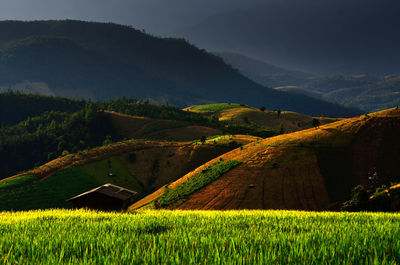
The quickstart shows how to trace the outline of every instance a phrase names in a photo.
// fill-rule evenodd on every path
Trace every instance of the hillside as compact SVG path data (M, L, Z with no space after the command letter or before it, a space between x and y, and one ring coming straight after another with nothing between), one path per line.
M271 110L262 110L243 105L231 103L220 103L218 104L199 105L186 108L185 110L196 113L216 116L220 120L218 121L243 125L255 125L259 127L272 129L278 132L284 133L293 132L306 129L313 127L313 119L318 119L321 125L333 122L340 119L334 118L321 117L315 118L299 113L289 111Z
M86 106L80 110L73 113L54 111L45 112L38 116L30 117L14 125L0 127L0 161L0 179L8 177L17 173L45 163L58 157L72 152L76 152L102 145L105 142L117 141L121 139L118 135L118 131L113 127L110 119L103 112L99 112L94 106ZM29 109L29 106L24 106L25 109ZM17 108L15 112L20 112Z
M35 92L79 98L90 98L95 100L112 99L118 97L127 97L141 99L149 99L161 103L169 103L182 107L190 105L221 101L238 102L255 106L265 105L270 109L282 109L296 111L316 116L322 108L327 114L335 116L350 116L361 113L357 110L347 108L305 96L282 92L261 86L245 77L218 57L194 46L182 39L162 38L151 36L127 26L67 20L68 21L36 21L32 22L4 21L0 22L0 31L4 33L0 38L0 89L21 89L26 92Z
M94 102L82 100L73 100L65 98L50 96L32 95L10 92L0 93L0 115L2 119L0 125L0 179L5 178L39 165L66 154L73 153L116 142L126 139L145 139L175 141L191 141L223 134L242 134L266 137L277 135L277 131L256 126L229 124L192 112L185 111L171 105L152 104L146 101L124 98L111 101L102 101Z
M145 141L132 140L104 146L90 150L68 155L54 160L34 169L0 181L0 210L13 210L52 208L56 207L69 208L73 206L66 200L71 197L103 184L110 182L139 192L137 199L175 180L211 159L235 148L240 144L246 144L258 138L247 136L228 136L215 138L204 143L196 142L192 143Z
M265 62L260 60L255 59L241 54L228 52L215 52L214 54L222 58L226 63L231 65L238 70L244 75L258 83L268 87L272 87L300 85L306 82L308 78L312 77L312 75L307 73L300 72L288 70Z
M348 199L352 188L359 184L369 187L379 186L394 181L399 181L400 171L398 167L400 144L398 137L400 133L400 112L397 108L339 121L318 127L254 142L225 154L210 161L176 181L162 188L132 205L129 209L137 209L144 206L152 208L197 209L289 209L323 210L327 209L336 203Z
M152 118L134 116L113 112L105 112L111 119L112 126L116 129L121 138L126 139L153 139L175 141L190 141L198 139L204 136L207 137L223 134L220 129L199 125L186 121L159 119L150 119Z
M385 78L375 82L371 82L361 86L351 87L346 87L336 90L324 95L324 98L350 106L356 106L364 110L370 111L379 110L392 107L399 106L400 104L400 76L394 76L389 78Z

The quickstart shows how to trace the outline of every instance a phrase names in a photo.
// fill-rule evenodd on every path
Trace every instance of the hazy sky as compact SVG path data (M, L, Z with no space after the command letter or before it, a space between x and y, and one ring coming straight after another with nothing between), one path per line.
M256 0L201 0L203 1L195 0L0 0L0 19L34 20L47 19L77 19L84 20L114 22L124 24L128 24L140 29L144 28L149 31L156 34L167 34L174 31L174 29L191 25L206 17L217 13L224 12L237 8L249 6L266 1Z

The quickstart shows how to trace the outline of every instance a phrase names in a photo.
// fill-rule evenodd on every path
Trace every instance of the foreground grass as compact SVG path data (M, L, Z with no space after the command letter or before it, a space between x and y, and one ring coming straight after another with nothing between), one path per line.
M8 212L0 213L0 263L9 264L198 264L396 264L400 259L400 214L366 213L326 213L283 211L229 211L225 212L207 211L146 211L132 214L100 213L87 211L49 210L50 211Z

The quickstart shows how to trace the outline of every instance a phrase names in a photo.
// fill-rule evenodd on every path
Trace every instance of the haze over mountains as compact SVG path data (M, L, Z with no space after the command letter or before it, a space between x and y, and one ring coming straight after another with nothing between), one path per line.
M399 72L400 68L399 60L400 52L398 48L400 40L400 22L397 18L400 2L391 0L379 1L368 0L364 1L296 1L270 1L264 4L256 4L247 8L240 8L231 10L209 17L198 24L187 29L184 35L199 46L221 51L233 51L245 53L257 58L261 58L271 63L303 71L307 71L322 74L357 74L361 73L380 74L387 74Z
M181 107L208 102L236 102L258 106L265 106L269 109L279 109L296 111L317 116L322 111L328 115L339 116L349 116L361 113L355 109L346 108L303 95L277 91L260 85L245 77L228 65L220 58L197 48L182 39L162 38L154 37L129 27L114 24L94 23L66 20L68 21L46 21L26 22L8 21L0 22L0 31L4 33L0 38L0 89L28 90L24 92L35 92L73 97L81 97L99 100L120 97L128 97L140 99L149 99L163 103L170 103Z
M397 0L385 0L381 1L369 0L338 1L328 0L317 1L311 0L285 0L251 1L227 0L213 1L209 0L201 1L172 0L167 2L160 0L139 1L122 0L108 1L88 0L84 1L40 0L33 2L29 0L12 1L3 0L0 9L0 17L4 19L21 19L26 20L70 18L97 21L110 21L134 26L157 35L183 37L200 47L212 51L230 51L245 54L290 69L326 74L359 74L364 73L385 75L399 72L400 68L399 62L400 24L397 15L400 5Z
M370 112L398 106L400 105L400 75L393 75L377 76L364 74L356 75L334 75L320 76L302 72L292 71L272 65L263 61L239 54L235 53L222 52L215 54L223 58L225 62L237 69L243 74L258 83L268 87L273 87L280 91L288 91L302 94L336 103L361 109Z

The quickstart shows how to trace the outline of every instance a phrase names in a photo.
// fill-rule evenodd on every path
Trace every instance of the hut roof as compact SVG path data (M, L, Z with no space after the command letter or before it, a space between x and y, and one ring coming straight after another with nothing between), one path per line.
M86 195L92 193L100 193L105 195L111 197L123 200L126 200L133 196L137 194L137 192L129 190L125 188L116 185L110 184L105 184L101 186L93 189L89 191L85 192L74 197L69 199L68 201L74 200L75 199Z

